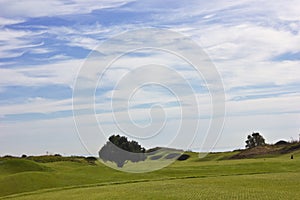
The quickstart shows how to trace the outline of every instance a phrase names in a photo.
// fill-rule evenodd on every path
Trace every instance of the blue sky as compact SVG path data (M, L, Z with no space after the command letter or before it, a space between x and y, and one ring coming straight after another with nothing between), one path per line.
M78 137L72 114L72 94L78 71L91 51L103 42L115 35L140 28L162 28L178 32L192 39L208 54L219 72L224 84L226 99L226 117L223 132L214 149L216 151L243 148L246 136L254 131L260 131L271 144L281 139L289 140L298 138L300 123L300 13L300 2L296 0L271 2L255 0L229 1L214 0L208 1L143 0L139 1L113 0L87 1L75 0L63 1L59 0L45 1L30 0L26 1L0 0L0 155L11 154L16 155L25 154L43 154L47 151L69 155L76 154L87 154ZM173 120L166 130L166 134L157 139L157 145L163 145L168 142L167 132L172 133L177 126L176 116L180 114L178 102L166 91L155 86L137 92L134 98L134 105L131 105L134 121L148 124L149 120L146 113L152 105L160 103ZM110 102L114 84L122 74L130 72L130 65L144 62L148 54L141 53L127 57L105 76L96 92L97 116L105 122L104 129L107 135L121 131L111 124L111 111L107 106ZM209 119L209 97L201 79L186 69L184 64L167 58L168 62L189 79L195 89L203 119L201 129L206 130ZM101 142L91 138L94 141L91 154L95 152ZM202 141L200 136L190 148L197 149ZM166 56L162 53L153 57L158 61ZM156 145L144 141L145 146ZM141 74L139 78L144 79L147 74ZM85 125L88 131L90 126L87 121ZM163 76L163 74L153 74L153 76Z

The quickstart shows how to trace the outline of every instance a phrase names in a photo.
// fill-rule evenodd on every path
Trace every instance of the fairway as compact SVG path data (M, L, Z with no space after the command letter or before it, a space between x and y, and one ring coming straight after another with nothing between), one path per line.
M163 199L300 199L300 165L299 152L295 152L295 159L291 160L288 154L274 157L250 159L228 160L228 156L234 154L231 152L226 153L218 153L210 154L203 159L199 159L197 153L188 153L192 156L187 161L177 161L171 165L155 172L134 174L122 172L112 169L100 163L93 165L82 162L72 162L66 161L43 163L36 162L22 159L2 160L0 166L0 193L3 199L121 199ZM157 162L163 162L163 160L157 160Z
M299 184L300 174L298 173L278 173L276 174L246 175L226 176L203 178L190 178L170 180L160 181L154 181L111 185L86 188L71 189L67 190L47 192L18 197L13 199L23 200L38 199L47 199L51 200L60 199L124 199L125 196L128 199L295 199L295 200L300 198Z

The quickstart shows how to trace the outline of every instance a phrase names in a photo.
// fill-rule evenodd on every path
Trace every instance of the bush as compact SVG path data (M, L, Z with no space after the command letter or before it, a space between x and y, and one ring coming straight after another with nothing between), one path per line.
M183 154L180 156L179 156L177 160L179 161L183 161L188 159L190 156L191 155Z
M288 144L288 142L283 140L281 140L277 142L276 141L275 145L284 145Z
M92 156L89 157L86 157L85 160L90 164L95 165L97 160L98 159Z

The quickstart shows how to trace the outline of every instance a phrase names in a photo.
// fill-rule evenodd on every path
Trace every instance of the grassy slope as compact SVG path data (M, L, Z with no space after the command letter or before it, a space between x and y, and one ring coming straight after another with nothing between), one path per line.
M17 159L7 159L9 160L4 160L0 161L0 175L10 174L21 173L19 172L37 171L48 171L51 169L44 166L42 166L35 162L34 161Z
M60 197L78 199L84 195L89 195L90 199L109 198L117 199L118 196L124 194L137 195L142 199L149 198L153 195L155 195L172 199L172 194L181 195L189 195L185 198L190 198L192 194L202 195L204 199L209 197L206 195L213 195L215 200L218 195L222 194L232 198L242 192L263 190L264 193L269 194L271 199L272 195L281 191L282 195L292 194L300 197L294 190L300 187L299 177L300 171L300 152L294 152L295 157L294 161L289 159L289 154L279 156L275 158L264 158L237 160L223 160L229 157L234 153L219 153L211 154L199 161L197 154L190 154L193 156L189 160L185 161L176 162L166 168L155 172L138 174L131 174L120 172L99 164L95 166L84 163L68 162L38 163L26 160L13 160L8 164L0 160L0 196L35 191L36 194L27 195L18 197L21 199L52 199ZM15 167L14 171L2 170L7 169L13 170L14 162L23 167ZM117 189L118 195L114 198L111 196ZM207 192L213 189L218 188L215 193ZM243 187L243 185L249 185L248 189ZM272 187L276 192L271 193ZM249 193L250 197L256 194ZM51 189L49 191L40 189ZM79 196L73 197L76 193ZM279 197L279 194L272 197Z
M300 142L296 142L292 143L288 143L283 145L268 145L255 147L253 148L240 151L234 155L231 157L235 159L249 158L268 157L276 157L281 155L290 153L291 154L296 152L300 150Z

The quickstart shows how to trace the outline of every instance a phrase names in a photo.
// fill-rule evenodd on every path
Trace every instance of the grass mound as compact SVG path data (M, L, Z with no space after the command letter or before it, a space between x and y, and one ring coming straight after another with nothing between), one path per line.
M300 150L300 142L295 142L297 143L290 143L278 145L279 144L271 145L259 146L252 148L243 150L239 153L230 157L233 159L253 158L262 157L270 157L279 156L277 155L292 153L296 151Z
M44 155L40 156L30 156L26 158L29 160L30 160L41 163L59 162L63 161L78 162L84 162L89 161L91 157L86 158L78 156L65 157L58 155Z
M152 160L157 160L163 157L161 156L163 155L155 155L149 158Z
M11 174L23 172L34 171L49 171L50 168L48 168L37 163L36 162L24 159L5 159L0 161L0 174Z
M167 155L166 154L165 159L174 159L180 156L180 154L176 153L171 153Z
M200 158L199 161L215 161L228 160L230 159L237 154L241 153L240 152L240 150L236 151L228 152L214 152L208 153L206 156L204 153L204 157Z

